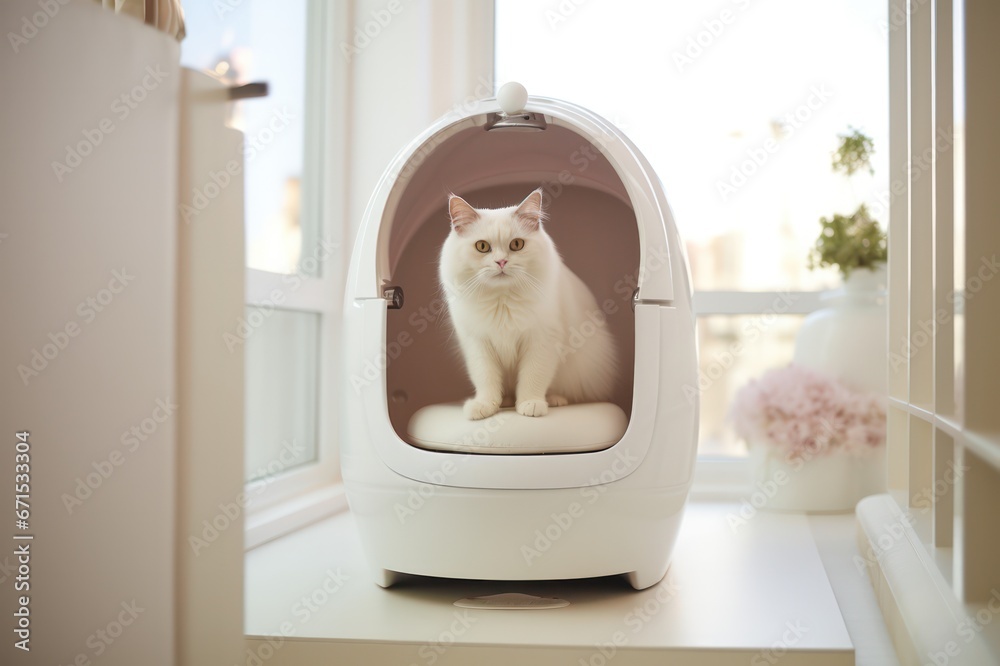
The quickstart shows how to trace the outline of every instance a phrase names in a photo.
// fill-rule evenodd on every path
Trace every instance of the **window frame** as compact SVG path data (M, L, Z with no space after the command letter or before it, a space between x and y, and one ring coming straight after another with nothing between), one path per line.
M714 290L694 290L693 307L696 318L718 315L766 315L776 300L786 297L793 300L779 316L798 315L807 315L822 308L824 297L830 290L762 291ZM690 496L697 500L726 501L737 501L747 495L752 488L749 458L745 456L708 455L698 453Z
M243 484L247 502L244 542L247 550L347 508L340 471L339 452L340 338L349 232L345 209L347 161L346 131L349 106L347 94L348 64L336 51L335 46L347 38L351 24L349 4L307 0L305 103L306 113L304 151L302 218L316 223L315 234L303 234L302 258L321 257L318 275L281 274L245 267L245 304L250 307L274 307L274 289L282 294L281 310L316 313L320 318L317 384L316 460L269 477Z

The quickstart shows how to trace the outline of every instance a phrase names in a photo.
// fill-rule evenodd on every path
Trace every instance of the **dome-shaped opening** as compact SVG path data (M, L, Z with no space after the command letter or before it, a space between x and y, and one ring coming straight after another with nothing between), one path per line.
M473 392L452 332L438 278L438 255L450 228L446 202L450 191L460 195L475 207L501 207L517 204L539 185L545 189L544 204L549 216L545 229L553 239L566 265L588 285L604 317L618 345L619 375L613 402L631 415L634 368L635 328L631 300L639 272L640 246L636 216L621 179L601 151L585 137L565 127L550 124L545 131L486 130L470 122L461 129L432 138L405 165L394 186L380 226L380 276L382 283L400 286L405 294L404 308L387 312L386 337L386 382L389 417L396 434L408 443L407 426L415 412L425 406L464 400Z

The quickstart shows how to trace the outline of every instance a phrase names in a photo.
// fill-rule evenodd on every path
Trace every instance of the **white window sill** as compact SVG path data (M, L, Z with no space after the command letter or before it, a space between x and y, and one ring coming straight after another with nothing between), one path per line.
M711 502L728 501L739 502L752 494L750 465L748 457L699 456L694 469L694 476L690 493L690 500L702 502Z
M739 504L698 502L689 505L668 579L678 585L675 595L663 603L664 584L637 593L619 578L544 582L499 582L409 578L388 591L377 587L369 578L350 513L344 512L249 551L246 561L246 628L249 649L273 666L312 663L571 663L601 661L598 646L622 631L627 641L615 649L614 665L662 663L671 658L685 664L766 663L780 655L782 664L875 664L887 666L897 663L866 572L855 565L854 515L808 517L797 514L759 513L734 530L728 517L739 509ZM565 608L541 611L467 611L452 606L455 599L511 591L565 598L572 603ZM648 620L636 624L635 609L648 608ZM808 628L797 637L788 633L788 623Z
M249 513L246 518L244 544L245 550L250 550L270 541L293 533L309 525L347 510L346 495L342 484L332 484L284 501L276 505Z
M865 498L858 506L858 540L865 554L863 560L877 589L876 593L887 617L893 618L891 634L906 663L969 664L1000 664L1000 623L996 622L1000 593L996 593L983 603L961 603L956 597L950 580L945 577L953 574L953 549L940 547L934 548L923 541L913 526L921 509L916 508L904 515L895 501L887 494Z

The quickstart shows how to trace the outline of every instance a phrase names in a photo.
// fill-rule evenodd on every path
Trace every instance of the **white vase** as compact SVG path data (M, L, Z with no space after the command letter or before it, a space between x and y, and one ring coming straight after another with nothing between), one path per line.
M887 364L886 266L882 264L876 270L854 269L842 288L824 295L826 307L810 314L805 320L796 339L793 362L839 379L852 389L885 396L887 392ZM885 445L864 455L851 455L830 451L808 460L786 461L783 455L770 446L751 443L750 454L754 485L775 481L775 476L787 480L768 501L768 508L790 511L850 511L861 498L885 491L886 485Z
M887 388L887 365L886 267L882 263L876 270L854 269L842 288L825 295L826 307L807 316L796 338L793 362L802 366L812 368L839 379L854 389L885 395Z
M863 455L857 455L828 451L809 459L787 460L783 454L771 446L751 443L749 447L750 461L753 476L751 493L747 500L758 510L805 512L850 512L863 497L884 491L886 470L884 445Z

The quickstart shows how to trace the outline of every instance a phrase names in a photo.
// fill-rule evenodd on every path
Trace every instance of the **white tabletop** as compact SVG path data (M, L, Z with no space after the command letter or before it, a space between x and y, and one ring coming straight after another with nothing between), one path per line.
M300 663L300 658L363 659L378 663L538 663L601 664L612 654L616 665L662 663L669 655L686 664L770 663L780 656L782 664L854 664L854 651L806 516L760 513L741 524L734 520L739 507L732 504L690 504L671 568L662 584L637 593L620 577L558 582L499 582L409 578L388 590L377 587L369 578L350 514L341 514L247 553L246 632L256 636L290 636L289 640L251 642L251 648L274 652L268 664ZM512 592L566 599L570 605L548 610L469 610L452 605L461 598Z

